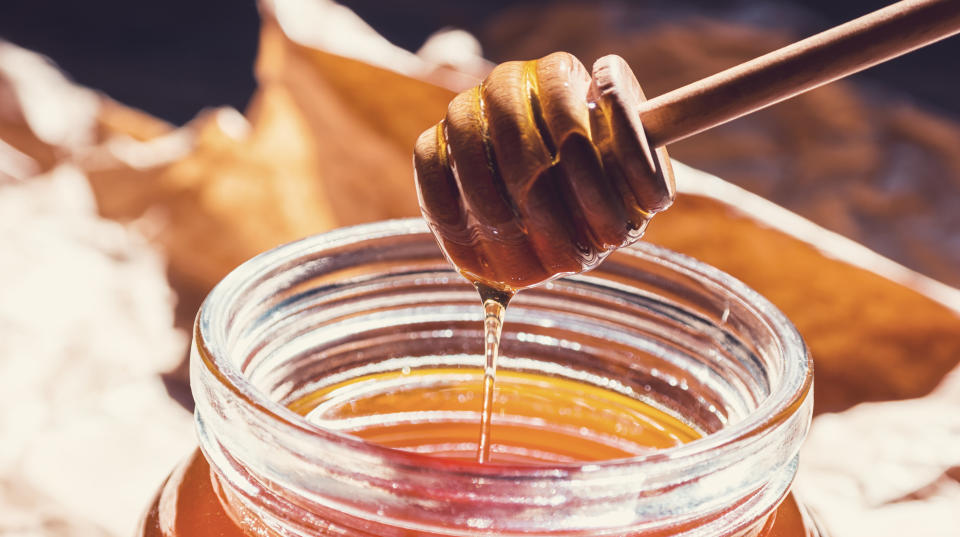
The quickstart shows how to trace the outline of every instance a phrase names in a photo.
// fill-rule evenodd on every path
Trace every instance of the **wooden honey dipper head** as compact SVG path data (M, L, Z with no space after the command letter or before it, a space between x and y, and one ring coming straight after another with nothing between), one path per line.
M590 76L575 57L560 52L529 62L508 62L497 67L481 85L454 98L443 121L420 136L415 147L415 164L421 209L449 260L469 279L503 291L521 289L563 274L594 268L612 250L638 239L651 216L669 206L674 196L674 178L663 146L960 32L960 0L904 0L647 101L629 67L617 55L598 59Z
M537 60L508 62L497 66L479 86L455 96L442 122L422 133L415 146L414 161L421 210L446 256L468 279L500 289L515 290L535 285L560 275L585 271L597 265L611 251L639 239L652 215L670 206L674 196L674 178L665 148L651 149L636 111L645 98L629 66L619 56L607 56L595 62L591 75L574 56L559 51Z

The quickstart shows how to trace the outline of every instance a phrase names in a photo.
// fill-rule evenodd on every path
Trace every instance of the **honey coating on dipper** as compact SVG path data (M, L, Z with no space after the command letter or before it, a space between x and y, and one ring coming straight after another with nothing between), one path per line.
M444 119L419 137L415 149L416 182L421 209L447 258L472 282L503 290L520 290L564 274L583 272L596 266L611 251L639 239L652 215L668 207L674 198L673 176L665 149L650 150L635 110L644 97L628 65L616 55L598 59L591 74L573 55L557 52L538 60L508 62L497 66L479 86L458 95L449 105Z

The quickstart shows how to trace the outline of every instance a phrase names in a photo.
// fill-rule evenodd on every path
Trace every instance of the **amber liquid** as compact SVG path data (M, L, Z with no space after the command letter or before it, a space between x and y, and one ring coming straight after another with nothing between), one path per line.
M607 460L633 456L685 443L700 437L700 433L682 420L654 406L614 391L570 378L551 377L541 373L500 370L497 375L497 388L491 404L488 464L530 465ZM475 464L480 441L477 432L483 407L484 377L483 369L432 368L395 371L360 377L322 388L288 405L311 422L345 432L388 447L463 461L465 465ZM147 514L140 534L144 537L240 537L258 534L259 528L245 530L247 522L237 522L224 509L204 457L198 451L170 477ZM763 525L732 537L817 537L797 505L790 496Z
M484 358L484 371L482 404L479 437L476 458L480 464L489 462L491 453L491 438L492 420L496 383L496 374L503 323L505 318L506 310L513 293L499 291L481 283L475 283L483 306Z
M492 464L541 464L597 461L637 456L654 450L676 446L700 437L698 431L677 418L648 404L613 391L571 379L550 377L542 374L507 370L498 372L495 397L489 404L490 412L486 462ZM473 462L482 444L477 428L484 410L485 376L482 370L432 368L384 373L360 377L317 391L289 405L312 423L351 434L387 447Z
M632 457L699 439L701 432L667 411L618 392L569 377L553 376L536 371L496 370L501 329L510 295L480 288L484 306L484 366L473 369L451 368L405 369L359 377L321 388L288 404L312 423L350 434L387 447L462 461L466 465L479 463L491 465L536 465L600 461ZM227 513L212 481L209 467L198 451L172 475L145 516L141 537L238 537L263 533L260 527L248 527ZM751 529L728 537L815 537L819 536L791 496L770 517Z

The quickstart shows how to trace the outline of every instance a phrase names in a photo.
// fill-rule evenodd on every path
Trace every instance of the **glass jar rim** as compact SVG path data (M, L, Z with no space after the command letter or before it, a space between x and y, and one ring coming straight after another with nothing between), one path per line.
M734 277L688 256L645 242L639 242L618 251L617 255L629 255L656 261L666 269L694 277L704 283L719 287L743 300L772 332L784 360L783 381L745 418L692 442L628 458L591 462L554 462L535 466L525 465L464 463L378 445L346 433L322 427L267 396L253 385L224 351L227 324L218 320L228 317L227 308L243 296L249 282L255 282L311 252L337 249L362 240L381 239L399 235L430 233L427 224L421 219L411 218L385 221L341 228L286 244L252 258L232 271L209 294L198 314L194 328L194 348L204 367L240 402L273 423L311 436L321 443L336 443L403 467L413 467L441 474L518 479L545 477L572 473L589 474L640 468L649 471L659 464L669 464L673 469L702 464L705 459L747 443L788 420L805 402L811 392L813 379L813 364L802 338L790 321L768 300Z

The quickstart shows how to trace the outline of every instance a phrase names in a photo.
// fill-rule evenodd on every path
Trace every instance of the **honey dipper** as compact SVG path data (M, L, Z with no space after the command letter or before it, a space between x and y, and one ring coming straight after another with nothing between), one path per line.
M507 291L529 287L562 274L581 272L595 266L611 251L638 239L652 215L669 207L675 195L674 179L667 153L663 146L960 32L960 0L905 0L650 100L646 100L633 73L622 58L612 55L598 59L590 74L574 56L560 51L534 61L502 63L477 87L455 96L443 120L420 135L413 152L421 210L448 258L470 280Z

